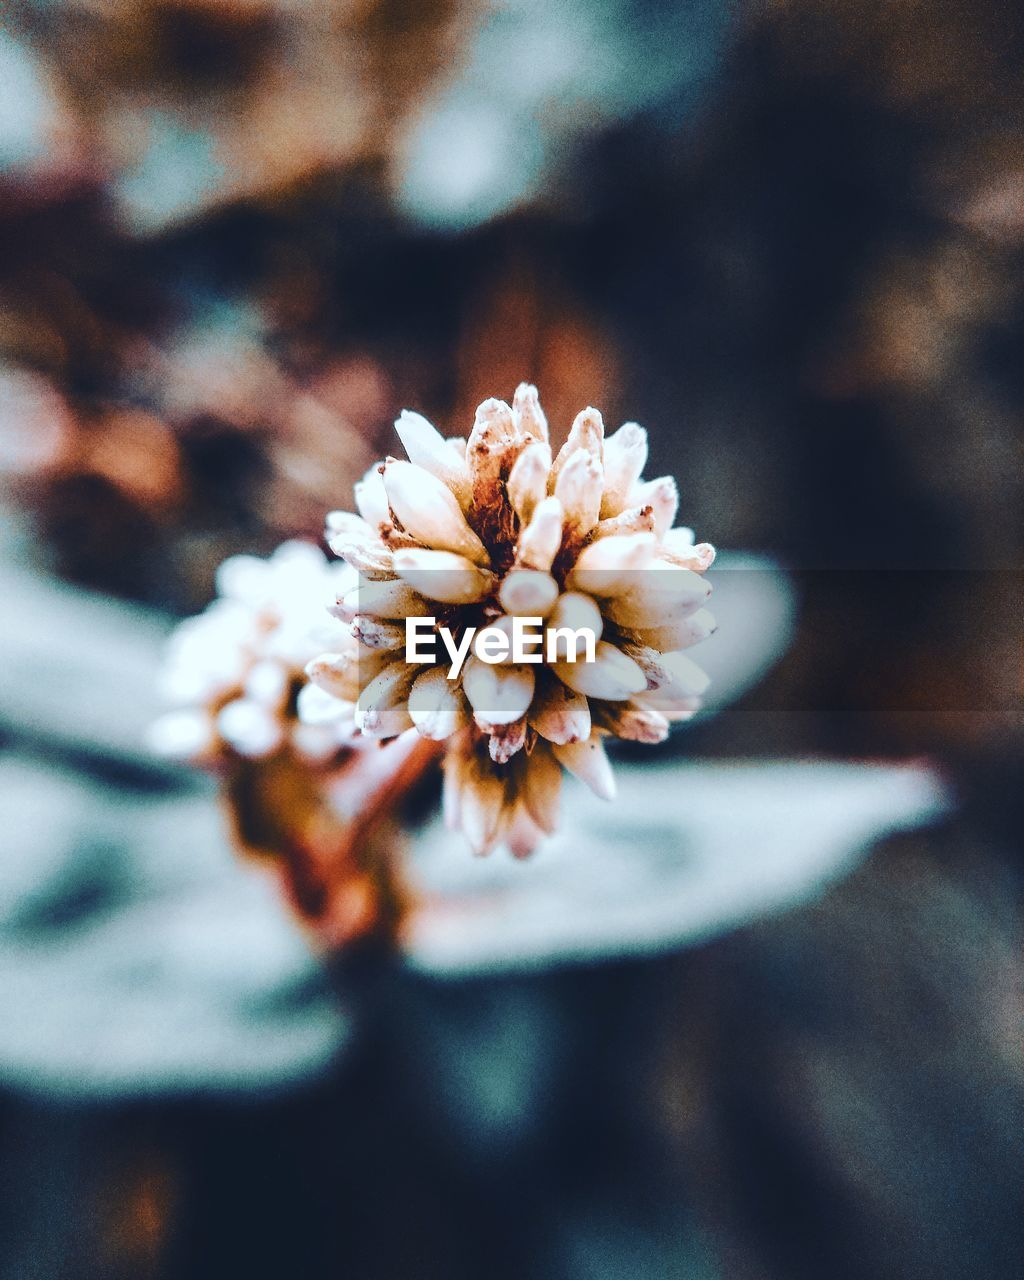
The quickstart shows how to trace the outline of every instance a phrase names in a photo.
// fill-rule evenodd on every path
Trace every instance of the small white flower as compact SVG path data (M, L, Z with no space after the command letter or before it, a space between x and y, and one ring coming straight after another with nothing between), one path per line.
M180 624L169 640L161 684L163 696L175 707L151 725L147 738L151 750L166 757L213 765L232 758L265 759L285 747L312 764L326 762L351 743L354 733L353 706L310 685L303 687L306 665L329 645L354 651L357 647L347 628L330 617L326 608L354 586L358 575L346 565L329 561L315 545L298 541L283 544L271 557L235 556L222 563L215 578L219 595L203 613Z

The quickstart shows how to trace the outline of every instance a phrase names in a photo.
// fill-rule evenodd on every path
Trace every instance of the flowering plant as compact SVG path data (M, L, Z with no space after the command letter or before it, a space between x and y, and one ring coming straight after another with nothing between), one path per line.
M172 639L164 689L179 705L154 725L150 737L156 749L214 769L223 776L236 841L246 850L273 856L295 908L332 946L373 929L394 937L409 902L398 869L398 800L435 757L443 759L445 818L481 854L504 842L515 856L527 856L558 824L562 769L574 774L602 799L612 799L615 784L603 741L610 736L653 744L697 710L708 679L683 651L713 631L705 574L715 550L674 524L679 496L672 477L645 480L647 433L630 422L606 438L601 414L589 407L578 414L561 449L554 453L535 387L522 384L510 405L492 398L479 406L469 439L446 439L421 415L405 411L395 424L409 460L390 457L370 469L354 489L358 514L338 511L327 517L327 539L341 564L305 543L287 543L266 560L236 556L220 566L217 601L181 626Z

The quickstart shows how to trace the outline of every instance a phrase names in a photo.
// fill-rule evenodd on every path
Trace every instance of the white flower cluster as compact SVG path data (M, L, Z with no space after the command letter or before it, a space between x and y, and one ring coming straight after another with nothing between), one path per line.
M344 747L352 745L354 730L352 709L305 681L304 668L326 646L355 648L355 641L327 614L327 606L355 583L356 573L343 564L330 561L311 543L291 540L277 549L267 560L252 556L234 556L220 565L216 581L218 596L203 613L180 624L171 636L161 682L162 695L173 708L149 727L149 747L161 755L211 766L233 756L263 760L287 746L310 765L327 763Z
M672 477L643 480L648 444L645 430L630 422L606 438L601 414L589 407L576 416L564 446L554 455L535 388L523 384L510 404L492 399L480 404L469 440L444 438L423 416L405 411L395 425L410 461L389 458L368 472L354 493L359 513L335 512L327 518L331 548L359 573L359 584L338 596L334 613L349 622L356 645L325 653L306 668L313 683L348 706L362 735L386 739L411 729L445 743L445 810L450 823L463 829L479 853L503 841L517 854L527 854L557 823L562 766L607 799L615 788L602 740L609 735L650 743L664 739L671 721L694 715L707 677L682 651L710 634L715 624L704 604L711 588L701 576L715 556L710 544L695 544L691 530L674 526L679 494ZM449 636L514 628L513 618L541 617L548 636L576 630L598 637L593 661L571 661L566 651L540 666L491 662L472 652L457 680L450 680L447 663L409 663L405 622L409 618L432 617Z

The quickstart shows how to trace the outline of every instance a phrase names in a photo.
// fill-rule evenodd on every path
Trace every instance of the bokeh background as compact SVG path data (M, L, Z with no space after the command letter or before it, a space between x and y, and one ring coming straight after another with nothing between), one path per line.
M1024 1092L1021 932L1024 417L1024 49L1017 7L994 0L680 0L9 0L0 12L0 434L8 643L0 677L5 861L0 941L10 999L0 1042L0 1273L7 1277L639 1277L1009 1277L1021 1274ZM813 901L677 954L451 983L381 973L362 956L320 966L263 898L247 933L216 953L218 987L197 959L235 885L198 857L177 869L179 891L207 885L201 914L156 961L124 938L166 926L171 907L132 925L142 883L168 875L153 809L209 820L211 794L148 763L119 712L146 699L123 635L204 606L220 559L317 532L370 460L388 451L394 413L409 405L460 435L483 397L506 396L528 377L561 429L585 403L650 427L653 473L674 472L697 536L784 564L800 610L789 646L757 689L674 740L669 750L725 767L737 759L924 760L952 798L941 821L876 842L850 877ZM174 996L153 1004L144 1045L117 1018L156 966ZM130 951L135 958L114 994L103 976ZM48 665L26 679L25 653ZM230 1086L209 1066L232 1061Z

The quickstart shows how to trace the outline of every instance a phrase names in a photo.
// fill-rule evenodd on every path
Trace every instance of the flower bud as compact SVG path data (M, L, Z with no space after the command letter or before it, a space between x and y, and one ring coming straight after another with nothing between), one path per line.
M615 779L600 736L595 730L586 741L551 748L558 762L581 781L585 783L595 795L602 799L613 800L616 794Z
M524 715L530 706L535 688L535 676L530 667L499 664L493 665L485 663L474 655L467 660L463 676L463 690L478 723L484 725L499 725L508 724Z
M478 564L487 564L487 553L479 539L469 527L456 498L442 481L422 468L407 462L393 461L387 465L383 479L391 508L407 533L426 546L463 555Z
M524 448L513 467L508 480L508 497L522 525L528 523L537 505L547 494L548 481L551 471L551 451L545 442L533 441Z
M409 714L419 733L424 737L440 741L448 739L466 723L463 700L453 682L448 680L444 669L439 666L428 669L417 676L411 688L408 701Z
M502 583L499 594L499 600L508 614L522 617L545 616L550 612L559 596L558 584L550 574L530 569L517 569L509 573Z
M693 544L693 530L683 527L668 530L664 537L659 557L667 562L699 572L705 572L715 560L715 549L710 543Z
M663 742L669 734L669 720L652 705L634 701L602 705L597 717L600 727L622 739L653 745Z
M480 569L464 557L447 551L421 550L400 550L394 554L394 569L418 594L431 601L453 604L470 604L482 599L492 590L493 576Z
M411 462L434 475L451 491L463 511L468 510L472 499L472 485L469 471L464 459L455 455L444 438L424 416L404 409L394 425Z
M519 537L516 566L548 572L561 545L563 533L563 511L561 503L557 497L548 497L538 504L528 525Z
M502 401L493 398L483 402L478 408L473 429L468 440L466 458L472 482L474 508L487 510L499 506L502 500L502 471L517 449L517 432L511 408Z
M359 695L360 688L378 671L383 661L383 655L365 658L354 649L343 653L328 653L321 655L309 663L305 669L307 677L318 687L337 699L354 702Z
M589 697L614 701L625 700L634 694L647 690L647 680L639 666L612 644L601 641L596 645L595 662L555 663L552 668L560 680L570 688Z
M412 724L407 705L408 692L418 669L399 661L392 661L370 680L360 692L356 703L355 720L357 726L362 732L375 737L388 737L401 732Z
M516 425L521 433L528 435L539 441L547 443L549 438L548 423L540 404L537 388L531 384L520 383L514 395L512 408Z
M428 616L430 612L423 597L402 578L379 581L361 581L342 598L330 611L337 617L350 622L357 614L386 619L403 619L407 617Z
M582 448L576 450L565 463L555 483L555 495L562 504L566 527L572 529L579 538L591 532L597 521L600 509L603 478L602 466L598 457Z
M663 624L649 628L633 630L633 633L640 642L664 653L685 649L692 646L709 637L716 630L717 626L714 616L710 610L702 608L686 617L667 619Z
M392 553L384 544L376 531L362 518L352 513L337 511L329 513L326 524L325 538L332 551L357 570L368 573L389 572L392 567Z
M405 626L364 615L358 615L351 625L353 636L365 646L374 650L395 650L405 646Z
M591 733L591 713L588 699L550 676L546 676L539 681L538 693L531 706L528 717L529 723L541 737L552 743L562 745L586 739Z
M646 573L633 576L626 589L608 602L605 611L608 617L620 625L632 629L660 626L687 617L702 608L711 590L710 584L703 578L687 569L664 566Z
M629 493L641 475L647 460L648 446L646 431L636 423L626 423L604 441L605 482L600 514L603 519L619 515L628 504Z
M656 525L653 507L649 505L642 507L631 507L616 516L600 520L594 531L595 539L611 536L627 536L639 532L654 533Z
M639 572L651 562L657 549L657 542L654 534L641 533L628 536L604 538L592 543L580 552L570 578L570 583L574 588L602 597L615 596L633 587L639 579Z
M525 747L527 724L525 716L508 724L497 726L488 726L488 749L491 760L495 763L501 765L507 764L510 759Z
M675 519L679 503L678 487L673 477L665 476L634 486L629 498L629 506L650 507L655 525L655 531L661 539L669 532Z
M374 464L354 486L354 496L359 513L372 529L379 530L380 525L390 523L391 517L389 505L380 470L379 464Z
M566 440L555 459L552 469L552 476L555 482L576 451L581 449L600 462L603 454L604 428L601 414L595 409L588 407L576 416Z
M592 633L596 643L601 637L603 629L603 620L598 606L589 596L575 592L566 592L561 595L547 618L546 629L549 635L556 630L563 631L568 628L577 633L584 631ZM556 651L559 658L568 659L568 637L560 635L556 637ZM585 649L585 638L581 635L577 635L573 656L578 656Z

